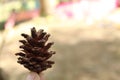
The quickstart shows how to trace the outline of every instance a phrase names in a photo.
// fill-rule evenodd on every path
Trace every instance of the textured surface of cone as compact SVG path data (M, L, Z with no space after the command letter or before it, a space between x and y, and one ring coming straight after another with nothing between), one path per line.
M20 35L22 36L26 39L24 40L20 40L18 41L22 43L23 44L19 47L22 49L21 52L16 53L16 54L18 57L19 55L18 60L17 62L21 64L26 68L31 71L39 73L47 69L52 67L52 64L54 64L54 61L49 60L50 56L51 58L54 53L55 55L55 51L49 51L49 49L53 44L53 42L47 42L49 37L50 37L50 34L48 34L41 29L37 31L36 30L34 26L31 30L31 35L30 35L23 33Z

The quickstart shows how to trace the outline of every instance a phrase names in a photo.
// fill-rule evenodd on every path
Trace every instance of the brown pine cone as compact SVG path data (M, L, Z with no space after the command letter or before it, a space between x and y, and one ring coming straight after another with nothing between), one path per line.
M31 36L30 36L27 34L21 34L21 36L22 36L27 40L19 40L19 43L20 41L23 45L20 46L21 50L22 48L21 52L15 54L20 57L18 57L18 61L17 62L21 64L26 68L31 71L39 73L47 69L47 68L51 68L52 66L53 63L54 65L54 61L47 60L54 54L55 54L55 51L49 51L49 49L53 44L53 42L46 43L50 35L51 34L48 34L41 29L37 31L36 30L34 26L31 30Z

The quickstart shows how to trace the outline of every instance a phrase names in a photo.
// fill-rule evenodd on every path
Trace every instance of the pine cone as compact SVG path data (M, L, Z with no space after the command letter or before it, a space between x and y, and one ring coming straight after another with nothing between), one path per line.
M38 31L37 32L34 26L31 30L31 36L30 36L27 34L21 34L21 36L22 36L27 40L19 40L19 43L20 41L23 45L20 46L21 50L22 48L21 52L15 54L20 57L18 57L18 61L17 62L21 64L26 68L31 71L39 73L47 69L47 68L51 68L52 66L53 63L54 65L54 61L47 60L54 54L55 54L55 51L49 51L49 49L53 44L53 42L46 43L50 35L51 34L48 34L41 29Z

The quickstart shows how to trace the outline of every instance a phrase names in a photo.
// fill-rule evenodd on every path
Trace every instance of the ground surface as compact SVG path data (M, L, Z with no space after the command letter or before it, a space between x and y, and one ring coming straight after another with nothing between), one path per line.
M52 49L56 51L58 53L53 57L53 61L54 59L56 63L53 68L48 70L45 72L44 72L46 80L119 80L120 78L120 33L118 29L114 28L102 28L98 27L90 28L80 28L79 26L77 27L72 28L70 27L64 27L66 28L61 27L57 28L53 27L49 28L45 28L46 31L52 34L51 35L50 41L54 41L55 43ZM0 34L6 35L8 36L4 36L4 41L1 43L4 43L1 50L0 63L0 68L1 66L6 73L7 71L7 74L5 74L11 78L7 79L8 80L24 80L24 78L28 72L28 71L18 64L16 62L17 60L14 54L15 53L19 51L18 45L19 46L20 45L18 42L19 39L21 39L23 38L19 36L21 32L25 32L29 33L30 32L29 29L28 29L24 27L17 27L19 28L15 28L15 30L7 31ZM37 27L37 29L39 28L41 27Z

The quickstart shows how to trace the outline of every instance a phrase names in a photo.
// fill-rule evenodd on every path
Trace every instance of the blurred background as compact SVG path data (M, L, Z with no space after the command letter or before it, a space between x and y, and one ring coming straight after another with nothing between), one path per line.
M54 41L55 43L53 47L52 46L52 50L55 50L57 54L52 57L51 59L55 61L56 63L52 68L47 70L47 71L42 72L44 73L45 80L119 80L120 78L120 0L0 0L0 80L25 80L25 78L29 71L22 66L17 63L17 58L14 54L20 51L19 47L20 43L19 44L18 40L23 39L20 35L22 33L26 33L30 34L30 31L31 27L36 27L38 31L38 29L43 29L52 35L51 36L49 40L50 41Z

